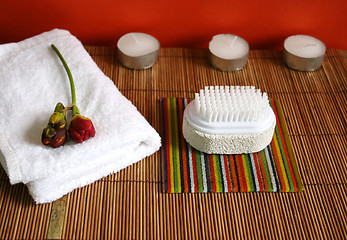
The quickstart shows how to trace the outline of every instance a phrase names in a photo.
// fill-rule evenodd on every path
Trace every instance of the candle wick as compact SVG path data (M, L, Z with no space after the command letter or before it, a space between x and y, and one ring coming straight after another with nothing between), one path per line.
M304 46L306 47L313 46L317 46L317 44L313 43L309 44L305 44Z
M134 34L131 34L131 35L133 38L136 44L139 44L139 42L137 38Z
M238 37L239 36L234 36L234 37L230 44L230 48L231 46L232 48L235 43Z

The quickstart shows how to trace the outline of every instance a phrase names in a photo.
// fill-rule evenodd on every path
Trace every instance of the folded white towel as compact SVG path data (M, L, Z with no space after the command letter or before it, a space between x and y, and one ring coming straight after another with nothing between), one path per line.
M44 203L53 201L76 188L84 186L112 173L120 170L156 152L161 147L160 136L137 110L135 106L120 93L114 84L98 67L86 51L80 41L73 36L68 31L55 29L17 43L0 45L0 147L2 154L0 161L10 179L11 184L22 182L26 184L34 200L38 203ZM69 141L63 146L55 149L45 146L41 142L41 135L55 107L56 103L61 102L66 106L71 105L71 97L69 81L66 72L56 54L51 48L51 44L55 45L63 55L72 73L75 82L77 105L82 115L91 118L96 131L96 136L80 144Z

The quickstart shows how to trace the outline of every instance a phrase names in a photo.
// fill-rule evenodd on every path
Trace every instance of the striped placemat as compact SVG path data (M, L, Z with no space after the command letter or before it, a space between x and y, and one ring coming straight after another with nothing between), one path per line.
M199 151L191 147L185 140L182 133L182 119L185 106L190 102L190 99L184 98L163 98L161 101L161 110L163 154L164 192L169 193L225 192L297 192L303 189L301 181L293 155L284 120L282 111L278 101L271 99L270 103L276 115L277 122L273 139L269 146L260 152L249 154L227 155L207 154Z

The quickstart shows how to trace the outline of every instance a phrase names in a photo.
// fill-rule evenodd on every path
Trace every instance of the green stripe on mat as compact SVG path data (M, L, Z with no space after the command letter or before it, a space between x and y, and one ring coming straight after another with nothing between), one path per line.
M287 127L285 123L283 110L282 110L279 99L274 99L274 104L277 111L277 116L278 114L279 121L281 124L281 128L283 132L283 138L286 146L290 163L291 163L294 177L293 181L295 181L297 186L297 191L299 192L303 191L303 186L301 178L299 173L298 170L297 164L294 157L294 154L291 142L289 136Z

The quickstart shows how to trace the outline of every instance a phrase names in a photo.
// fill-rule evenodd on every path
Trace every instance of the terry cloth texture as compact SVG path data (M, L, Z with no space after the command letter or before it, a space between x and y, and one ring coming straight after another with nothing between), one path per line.
M139 112L133 104L122 95L114 84L99 68L84 48L80 41L65 30L56 29L19 42L0 45L0 143L0 161L8 176L12 185L21 182L27 185L30 193L37 203L44 203L53 201L76 188L84 186L112 173L120 170L156 152L161 147L161 140L159 135ZM72 73L75 83L77 105L82 115L90 118L93 122L96 132L96 136L80 144L68 140L64 146L55 149L42 145L41 140L42 130L46 127L49 118L58 102L62 102L66 106L72 105L71 95L68 77L62 64L55 52L50 48L51 43L58 48L65 59Z
M183 119L183 113L190 100L185 98L165 98L161 100L163 151L163 163L164 191L167 193L186 193L231 192L295 192L302 191L302 183L292 151L290 142L285 136L285 124L282 118L279 105L276 106L275 101L271 99L270 104L274 111L276 118L276 126L271 143L263 150L259 152L248 154L208 154L198 151L185 141L182 131Z

